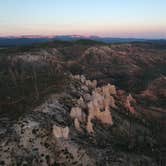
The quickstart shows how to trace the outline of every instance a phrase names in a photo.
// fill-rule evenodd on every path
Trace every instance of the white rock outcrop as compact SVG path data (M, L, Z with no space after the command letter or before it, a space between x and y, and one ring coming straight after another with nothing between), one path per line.
M63 127L65 128L54 125L53 128L53 134L55 137L56 138L61 138L68 139L69 135L69 127Z
M77 107L73 107L71 110L70 115L73 120L74 118L74 124L76 129L80 131L81 131L81 129L80 125L83 121L86 125L86 128L89 134L94 132L92 120L96 119L100 121L100 122L104 124L111 125L113 124L113 122L111 114L111 108L115 108L116 106L115 101L113 96L116 95L116 90L115 86L109 84L100 88L96 88L97 84L97 83L96 79L95 81L85 80L87 79L83 76L76 75L78 76L71 76L75 79L79 79L83 84L86 84L86 86L92 88L92 94L85 94L84 96L77 100ZM83 112L86 110L88 110L88 115L87 115Z
M92 95L92 99L88 104L88 113L89 113L88 117L87 126L87 130L89 133L93 133L94 132L93 127L92 120L96 118L97 119L100 121L102 122L100 123L111 125L113 124L113 120L112 119L110 107L116 107L115 104L114 98L111 95L107 86L103 87L105 88L98 89L98 92L94 91Z

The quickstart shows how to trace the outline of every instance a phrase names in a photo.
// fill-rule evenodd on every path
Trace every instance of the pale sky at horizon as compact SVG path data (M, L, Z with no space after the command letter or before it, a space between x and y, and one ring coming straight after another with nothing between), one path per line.
M0 36L9 36L32 35L93 35L115 37L125 37L148 38L166 38L166 0L0 0Z

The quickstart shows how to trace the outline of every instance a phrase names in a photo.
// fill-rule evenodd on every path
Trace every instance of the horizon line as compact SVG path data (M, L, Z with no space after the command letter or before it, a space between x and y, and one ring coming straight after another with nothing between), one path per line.
M0 38L33 38L31 39L36 38L51 38L49 39L62 36L77 38L83 38L88 39L89 37L89 39L94 37L99 38L108 38L123 39L140 39L145 40L143 39L148 40L166 40L166 38L156 37L122 37L118 36L114 37L107 35L109 36L95 35L75 35L77 34L71 35L67 34L51 35L39 35L41 34L37 35L26 34L23 34L19 35L0 35Z

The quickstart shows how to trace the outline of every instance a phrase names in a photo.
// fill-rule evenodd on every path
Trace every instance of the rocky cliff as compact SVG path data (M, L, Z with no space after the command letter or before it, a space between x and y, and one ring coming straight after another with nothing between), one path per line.
M134 107L129 104L135 100L130 96L120 96L115 86L110 84L100 87L97 86L97 81L93 81L87 80L84 76L80 75L75 76L71 75L68 79L68 84L66 88L63 92L49 96L47 100L44 103L30 111L30 110L16 122L7 127L8 123L7 119L0 119L4 127L1 127L1 134L0 149L0 165L44 165L42 166L50 165L85 165L83 166L92 165L141 165L142 163L146 163L146 165L156 165L154 159L151 155L151 152L156 145L156 141L152 136L147 124L139 120L139 116ZM146 147L150 153L145 152L141 147ZM134 118L137 122L133 123L130 118ZM134 149L137 147L141 149Z

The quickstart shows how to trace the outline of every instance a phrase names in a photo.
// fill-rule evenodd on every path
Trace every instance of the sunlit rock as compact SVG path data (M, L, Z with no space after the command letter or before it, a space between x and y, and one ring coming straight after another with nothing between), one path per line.
M96 80L92 81L88 80L83 76L76 75L78 76L73 76L74 79L79 79L83 85L81 86L85 86L84 85L92 89L92 94L90 94L88 93L81 97L77 101L77 107L73 107L71 110L70 115L73 120L74 118L74 124L76 129L77 127L77 130L81 131L80 124L80 123L85 122L86 122L86 128L89 134L94 132L93 125L92 121L95 119L99 120L100 122L104 124L111 125L113 124L113 122L111 114L111 108L115 108L116 106L114 98L112 95L116 95L116 90L115 86L109 84L104 86L100 88L96 88L97 84L97 82ZM86 115L83 111L87 109L88 111L88 115Z
M87 130L89 133L93 133L94 132L93 127L92 120L96 118L97 119L100 121L102 122L100 123L111 125L113 124L112 118L109 106L109 101L106 101L103 97L98 94L97 94L93 96L97 96L96 97L95 99L94 97L92 101L88 103L88 110L89 112L87 126Z
M97 85L97 81L96 80L90 81L91 80L86 80L85 82L86 86L90 88L95 89Z
M132 104L137 102L135 100L131 95L130 93L127 97L126 101L125 106L131 113L135 113L136 111L134 107L133 108Z
M85 114L83 113L81 108L79 107L74 107L71 109L70 116L73 120L74 119L76 118L81 122L85 120Z
M68 139L69 135L69 127L63 127L65 128L54 125L53 128L53 134L55 137L56 138L61 138Z

